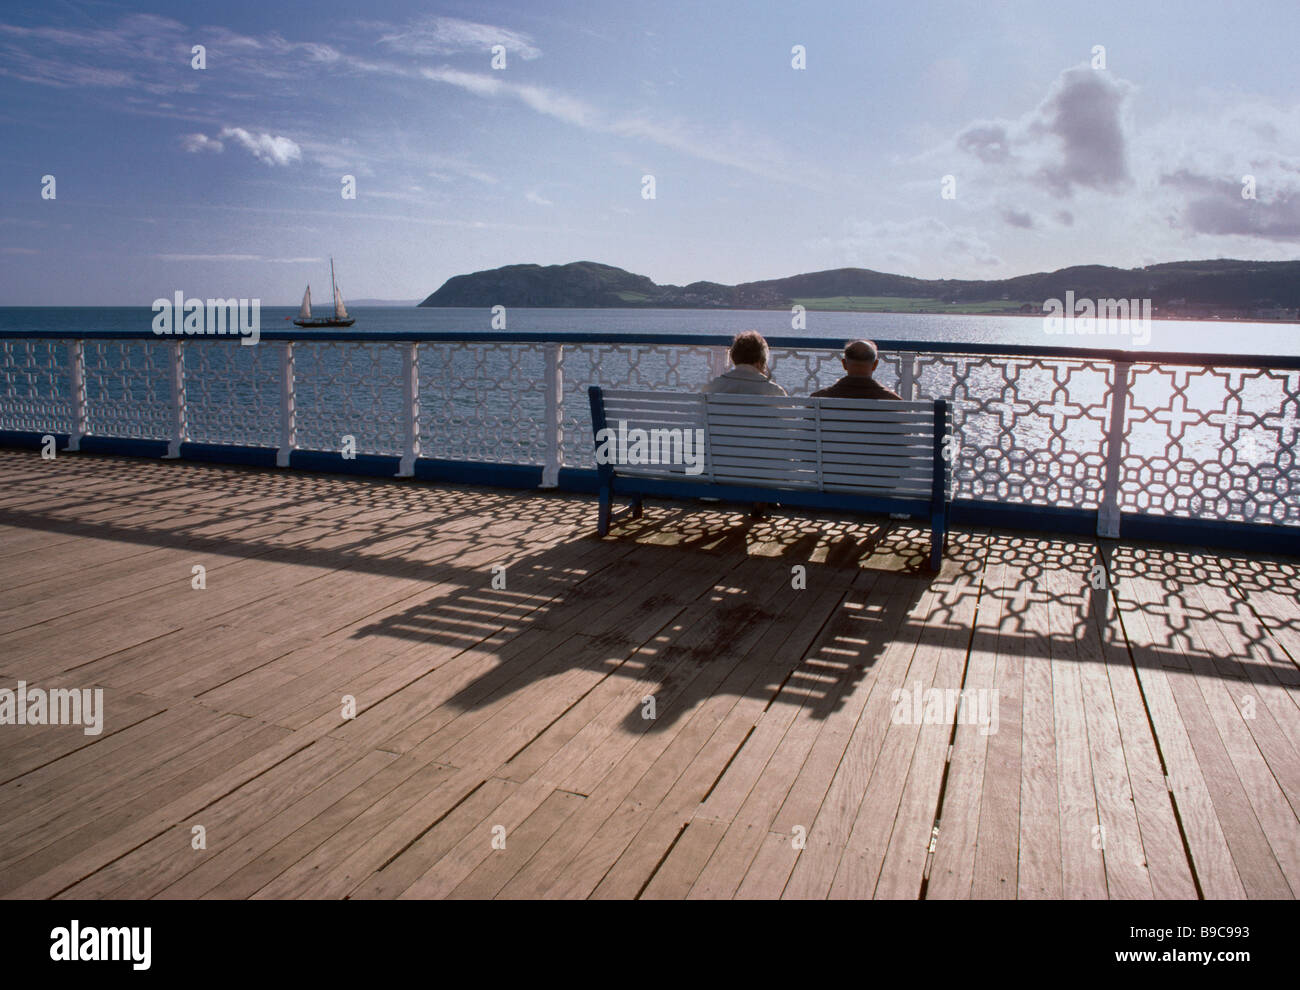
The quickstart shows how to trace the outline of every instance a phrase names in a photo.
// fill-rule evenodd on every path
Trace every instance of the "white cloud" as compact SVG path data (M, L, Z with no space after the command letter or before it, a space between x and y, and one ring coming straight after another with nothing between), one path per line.
M224 148L223 142L201 133L193 133L182 137L182 146L185 151L195 153L204 151L221 152Z
M530 190L525 195L526 200L535 204L543 206L553 206L554 202L544 198L536 190Z
M1078 66L1060 73L1040 102L1015 119L974 121L913 163L914 170L957 174L962 222L989 234L1017 272L1031 265L1054 267L1104 260L1121 267L1177 258L1254 257L1266 260L1293 256L1300 231L1300 102L1273 104L1235 92L1208 92L1185 108L1135 124L1141 91L1112 73ZM1024 231L1053 229L1062 235L1069 228L1069 240L1027 241ZM1243 178L1254 175L1257 199L1242 198Z
M232 139L251 153L259 160L271 165L285 165L301 160L302 154L299 145L290 138L263 132L255 134L238 127L226 127L219 134L220 139Z
M1059 74L1040 105L1016 121L979 121L968 126L955 138L955 147L1002 177L1037 183L1057 199L1071 198L1079 187L1111 193L1120 191L1131 181L1126 123L1127 102L1134 87L1107 72L1078 65Z

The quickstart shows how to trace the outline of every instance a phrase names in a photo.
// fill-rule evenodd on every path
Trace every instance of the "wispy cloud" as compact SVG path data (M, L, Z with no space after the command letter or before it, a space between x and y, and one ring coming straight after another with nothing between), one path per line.
M436 16L413 22L403 27L395 27L388 25L368 25L382 32L378 42L400 53L415 55L449 55L467 52L481 52L485 54L495 45L504 45L508 55L517 55L526 60L537 59L542 53L529 35L502 27L443 16Z
M150 256L162 261L177 262L253 262L295 264L304 263L318 263L324 259L316 257L294 257L284 258L270 257L254 254L155 254Z
M770 179L816 188L821 177L816 171L807 167L797 169L786 161L777 148L763 146L758 140L731 133L725 143L718 143L716 135L702 133L677 122L654 120L644 116L618 116L605 113L590 103L546 87L509 82L492 75L468 72L447 66L422 69L420 74L432 81L450 85L484 98L514 100L539 113L583 129L646 141L703 160L741 170ZM733 148L745 148L745 153L739 153Z

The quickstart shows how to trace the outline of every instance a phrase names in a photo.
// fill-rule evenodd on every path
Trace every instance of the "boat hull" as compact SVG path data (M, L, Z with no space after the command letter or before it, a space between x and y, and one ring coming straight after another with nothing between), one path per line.
M297 326L307 328L348 327L352 326L355 322L355 318L343 319L324 318L322 319L296 319L292 322Z

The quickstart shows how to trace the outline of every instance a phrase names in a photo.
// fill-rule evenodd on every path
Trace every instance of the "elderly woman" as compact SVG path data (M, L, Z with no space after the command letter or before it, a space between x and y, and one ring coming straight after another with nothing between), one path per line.
M767 368L769 356L767 341L756 331L745 331L735 337L729 353L733 369L715 378L705 386L705 391L715 393L733 393L759 395L767 394L783 396L787 394L783 388L770 379Z

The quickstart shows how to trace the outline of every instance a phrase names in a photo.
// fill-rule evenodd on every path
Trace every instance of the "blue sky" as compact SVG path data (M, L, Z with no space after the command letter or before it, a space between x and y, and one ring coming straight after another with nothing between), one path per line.
M1289 0L1227 10L1216 2L1137 2L699 3L516 3L125 4L58 2L4 5L0 19L0 305L143 305L174 292L260 297L265 305L295 303L308 279L319 284L332 253L347 297L422 298L451 275L518 262L606 261L664 282L737 282L852 265L927 277L994 278L1091 262L1129 267L1171 260L1224 257L1278 260L1300 257L1300 5ZM356 200L341 198L342 175L356 176ZM41 199L42 175L55 175L56 199ZM192 45L206 46L206 69L191 68ZM493 44L505 45L506 68L491 68ZM805 46L806 69L791 67L793 45ZM1241 197L1244 175L1255 176L1256 199ZM941 197L943 176L954 176L956 198ZM642 198L645 175L655 176L655 199ZM1094 45L1105 46L1105 68L1092 67Z

